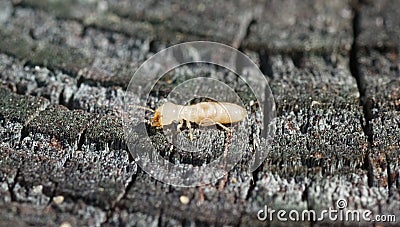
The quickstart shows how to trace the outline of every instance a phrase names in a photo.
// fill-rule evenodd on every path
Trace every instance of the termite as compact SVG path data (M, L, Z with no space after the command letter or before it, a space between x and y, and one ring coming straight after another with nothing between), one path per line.
M176 127L179 131L185 121L188 128L191 129L190 122L192 122L202 126L209 126L217 124L230 133L232 130L223 125L242 121L246 118L247 114L245 109L237 104L225 102L202 102L192 105L178 105L170 102L166 102L155 110L146 107L136 106L137 107L151 111L155 114L151 119L151 126L161 128L166 125L169 125L175 122L181 123ZM192 141L192 134L189 135Z

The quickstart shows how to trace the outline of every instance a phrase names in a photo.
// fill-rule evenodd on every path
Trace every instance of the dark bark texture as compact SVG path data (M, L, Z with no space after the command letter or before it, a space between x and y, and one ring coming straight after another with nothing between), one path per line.
M46 0L0 0L0 226L209 226L320 226L331 224L328 220L291 222L259 221L256 213L266 205L272 209L314 210L319 211L336 206L337 199L346 199L348 209L369 209L374 214L396 215L396 222L379 222L379 226L400 225L400 56L400 1L393 0L275 1L214 1ZM144 61L159 51L174 44L195 40L217 41L235 47L244 52L258 65L269 83L277 106L276 130L274 139L264 162L254 172L249 169L248 162L259 134L255 125L245 134L237 133L249 142L243 144L244 158L223 178L214 184L190 188L174 187L155 180L137 165L128 149L122 125L123 97L132 75ZM221 156L228 135L219 127L207 131L195 126L194 135L200 144L212 144L201 153L188 154L173 150L160 129L148 128L152 141L163 156L173 162L202 164ZM199 67L184 66L180 72L170 72L150 94L149 107L153 108L187 75L210 75L217 78L227 72L204 64ZM253 99L247 87L233 80L226 81L246 102ZM360 223L340 221L332 224L351 226ZM176 137L188 137L188 130L183 129ZM366 226L375 226L377 222L361 222ZM255 116L250 116L250 122L255 122Z

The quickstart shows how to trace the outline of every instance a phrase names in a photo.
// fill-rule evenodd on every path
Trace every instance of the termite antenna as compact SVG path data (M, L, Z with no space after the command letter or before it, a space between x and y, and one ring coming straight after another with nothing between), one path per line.
M135 105L130 104L129 106L132 107L146 110L150 111L154 113L156 111L152 109L147 107Z

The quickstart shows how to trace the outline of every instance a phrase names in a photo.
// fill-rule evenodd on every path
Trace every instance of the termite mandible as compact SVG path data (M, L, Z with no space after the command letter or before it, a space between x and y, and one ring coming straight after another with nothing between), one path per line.
M224 124L240 122L246 118L247 114L245 109L237 104L225 102L202 102L192 105L178 105L170 102L166 102L155 110L146 107L134 106L151 111L155 114L151 119L151 126L161 128L166 125L169 125L175 122L181 123L176 127L179 131L185 121L188 128L191 129L190 122L192 122L202 126L209 126L217 124L230 133L232 130L223 125ZM190 134L191 140L193 136Z

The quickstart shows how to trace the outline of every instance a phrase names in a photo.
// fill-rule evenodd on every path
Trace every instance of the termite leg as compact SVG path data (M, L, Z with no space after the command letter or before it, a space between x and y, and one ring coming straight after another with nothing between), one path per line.
M197 203L197 205L200 205L204 203L204 186L200 186L199 189L199 199Z
M177 126L177 132L180 132L182 127L183 127L183 120L180 120L178 125Z
M215 123L217 124L225 130L230 133L231 133L235 130L233 128L229 128L225 126L218 122Z
M189 137L192 142L193 139L193 128L192 130L191 125L189 121L186 121L186 125L189 130Z

